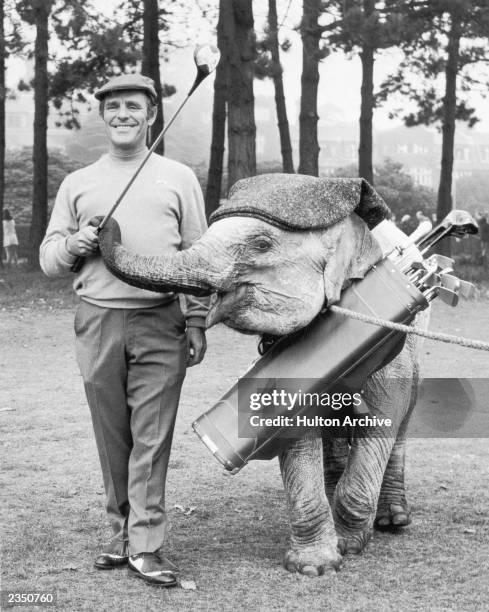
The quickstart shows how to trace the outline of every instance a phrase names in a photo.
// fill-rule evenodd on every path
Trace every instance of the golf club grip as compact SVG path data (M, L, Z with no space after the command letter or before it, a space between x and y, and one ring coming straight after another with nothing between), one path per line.
M77 273L81 270L83 266L85 261L85 257L81 256L77 256L77 257L74 262L71 266L70 269L73 273Z

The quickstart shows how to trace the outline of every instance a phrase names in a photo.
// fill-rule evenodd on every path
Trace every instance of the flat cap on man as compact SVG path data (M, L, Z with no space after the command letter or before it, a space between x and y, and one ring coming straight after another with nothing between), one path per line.
M125 90L132 91L144 91L151 99L155 104L157 97L154 82L151 78L140 74L132 73L134 74L123 74L112 78L94 93L95 98L99 100L112 93L112 92Z

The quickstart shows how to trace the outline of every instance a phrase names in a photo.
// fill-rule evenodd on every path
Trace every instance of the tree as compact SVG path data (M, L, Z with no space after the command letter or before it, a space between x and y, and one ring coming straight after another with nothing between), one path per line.
M159 41L159 19L158 0L144 0L143 5L143 53L141 72L154 80L157 97L157 104L158 110L156 119L151 129L151 133L150 140L153 141L158 134L162 131L164 123L162 96L162 88L160 74ZM164 142L163 138L156 151L162 155L164 152Z
M468 68L481 61L487 62L489 58L487 35L489 28L489 7L484 0L435 0L429 4L421 3L410 15L421 35L403 46L405 57L396 74L390 76L382 86L383 98L395 92L403 94L416 104L417 110L413 112L397 112L404 117L405 125L436 124L442 128L442 151L440 179L437 204L437 216L440 221L452 208L452 195L453 155L456 120L466 121L471 127L477 120L474 111L463 97L463 93L469 90L474 82ZM407 80L406 75L410 70L423 80L421 86ZM437 92L437 83L443 81L444 94L441 98ZM439 249L449 255L450 246L447 240Z
M123 11L123 17L120 22L128 32L132 45L137 49L142 48L141 72L154 80L157 97L157 114L155 122L150 129L149 139L150 145L164 128L164 121L163 98L173 95L176 90L174 86L168 84L162 85L161 76L161 69L160 52L162 48L160 44L160 31L168 32L169 26L166 20L171 13L170 8L160 8L158 0L143 0L142 7L140 0L124 0L120 7ZM155 152L164 154L164 140L162 139ZM163 45L163 51L167 52L167 45ZM172 7L176 4L173 0Z
M282 75L283 71L280 60L279 29L278 24L276 0L269 0L268 4L269 8L268 13L268 24L265 37L259 44L259 56L256 63L256 75L260 78L269 77L273 79L275 94L275 102L281 148L283 173L294 173L294 169L289 125L287 113ZM283 49L288 49L290 45L289 41L285 40L282 46Z
M373 131L372 126L374 109L376 105L376 98L374 92L374 68L376 56L379 51L396 45L403 41L410 40L417 33L407 15L411 2L404 0L331 0L325 5L333 20L322 28L323 34L328 45L334 49L340 49L348 54L358 53L362 68L361 99L359 126L359 159L358 174L373 184L374 178L372 155L373 151Z
M205 197L206 215L208 219L212 213L219 206L222 184L225 139L226 121L226 108L228 93L228 62L226 40L224 33L225 5L228 0L220 0L220 5L217 29L217 45L221 53L221 59L216 69L213 106L211 148Z
M87 87L91 91L110 75L115 67L119 68L135 58L132 48L124 49L121 25L113 25L106 29L99 27L103 23L90 9L90 4L81 0L23 0L16 3L17 11L23 21L32 26L35 31L34 51L30 53L35 57L33 86L34 91L33 195L28 264L34 268L39 266L38 253L47 225L47 167L48 163L47 140L47 122L50 97L57 108L66 127L79 127L77 103L85 103L86 99L82 89ZM48 79L49 38L56 38L64 46L67 56L57 62L57 71ZM68 110L62 109L68 99ZM108 72L99 69L108 66Z
M319 165L318 161L320 148L318 143L317 126L318 121L317 102L319 79L319 61L324 55L320 49L321 30L319 22L322 6L321 0L303 0L303 14L300 29L303 48L302 59L301 92L299 124L300 124L299 149L299 173L319 176Z
M47 166L48 162L47 143L48 89L48 50L49 34L48 21L54 5L54 0L26 0L17 4L17 8L23 20L35 27L34 56L35 60L34 93L34 126L32 215L29 239L29 246L28 265L33 268L39 267L38 251L46 230L47 222Z
M8 94L5 80L6 66L6 60L9 55L13 53L20 53L25 44L21 34L21 29L19 26L18 19L12 4L13 0L6 3L5 0L0 0L0 221L3 219L3 213L5 197L5 148L6 144L5 139L5 102ZM3 224L0 222L0 249L3 244ZM0 253L0 267L2 267L2 253Z
M5 11L4 0L0 0L0 220L3 219L5 181L5 100L6 96L5 73L5 67L6 49L4 29ZM3 223L0 223L0 248L3 247ZM0 252L0 267L3 267L3 254Z
M10 207L14 212L14 217L23 225L30 224L32 213L32 184L33 162L33 150L31 146L18 150L7 150L5 165L6 170L5 189L5 195ZM60 185L65 176L84 165L82 162L73 160L58 149L48 149L48 197L49 207L53 202Z
M237 180L256 174L256 128L254 116L254 93L253 89L254 63L256 53L252 4L252 0L229 0L223 3L224 37L229 65L228 76L228 100L227 104L228 116L228 187L232 186Z

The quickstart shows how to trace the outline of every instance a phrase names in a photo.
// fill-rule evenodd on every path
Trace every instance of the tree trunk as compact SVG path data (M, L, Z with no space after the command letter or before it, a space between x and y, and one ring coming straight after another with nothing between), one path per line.
M214 84L214 90L211 149L205 198L206 215L208 219L217 208L221 197L226 121L226 109L228 78L228 64L227 51L224 39L224 4L229 0L220 0L220 9L217 30L217 42L221 55L221 59L217 67Z
M2 222L3 218L5 179L5 99L6 95L5 82L5 63L6 53L4 33L4 19L5 15L4 8L4 0L0 0L0 246L2 249L0 252L0 267L3 267L3 224Z
M228 189L239 179L256 175L256 129L254 115L254 93L253 88L255 48L254 24L252 6L252 0L228 0L224 5L224 23L226 46L229 53L228 125Z
M303 66L301 80L301 97L299 122L300 126L299 151L299 173L319 176L319 147L317 129L318 118L317 109L317 99L319 79L319 47L321 34L318 22L321 11L321 0L303 0L303 14L301 26L301 35L303 47Z
M451 27L447 49L448 54L445 75L446 79L445 88L445 94L443 103L442 138L442 153L440 179L438 192L437 217L439 222L452 210L452 198L451 194L454 154L454 144L457 103L456 84L458 68L460 43L460 25L457 18L452 15ZM442 254L450 255L450 240L443 240L438 249Z
M162 98L162 88L160 76L159 49L159 29L158 6L158 0L144 0L143 17L143 45L142 74L148 76L154 80L157 97L157 116L155 121L149 132L149 141L151 145L163 128L164 122ZM155 151L163 156L164 153L164 143L162 139Z
M47 0L37 0L34 6L35 25L36 29L35 50L34 103L34 130L33 153L33 189L32 216L29 239L29 253L28 262L30 268L39 268L39 248L45 233L47 223L48 189L47 173L48 165L47 136L48 101L48 72L47 68L49 35L48 30L48 18L51 10L52 2Z
M280 60L278 37L278 26L276 0L269 0L269 11L268 15L269 33L270 48L273 65L273 79L275 91L275 100L281 148L283 172L288 173L294 173L292 150L283 83L282 74L282 68Z
M372 127L374 100L373 91L374 55L374 48L369 42L370 37L366 31L365 39L360 56L362 68L361 102L360 125L359 150L359 176L366 179L369 183L373 185L373 172L372 153L373 149L372 134ZM364 0L364 12L365 20L368 22L375 8L375 0ZM367 31L369 26L367 22L366 29Z

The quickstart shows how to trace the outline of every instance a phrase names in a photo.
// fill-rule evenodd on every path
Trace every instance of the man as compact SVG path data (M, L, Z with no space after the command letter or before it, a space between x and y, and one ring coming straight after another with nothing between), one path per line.
M146 135L156 116L156 94L152 80L138 74L114 77L95 93L109 144L109 152L94 163L69 175L60 187L46 235L40 249L41 267L48 276L66 275L78 256L86 257L83 267L74 278L74 288L81 300L75 316L76 352L91 413L107 498L107 511L113 531L113 539L95 560L96 569L109 569L128 565L131 574L153 584L168 586L176 585L175 566L162 555L167 523L164 506L165 482L174 425L185 369L202 361L206 348L204 328L208 302L188 296L185 319L182 314L177 296L171 293L155 293L127 285L116 278L106 269L98 251L98 237L90 219L107 212L147 152ZM195 175L183 165L153 153L114 215L121 227L124 243L136 252L155 255L189 247L206 229L202 194Z

